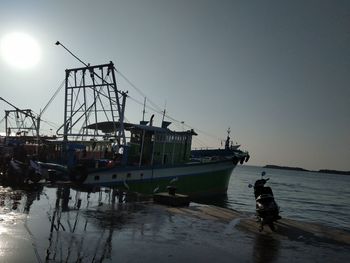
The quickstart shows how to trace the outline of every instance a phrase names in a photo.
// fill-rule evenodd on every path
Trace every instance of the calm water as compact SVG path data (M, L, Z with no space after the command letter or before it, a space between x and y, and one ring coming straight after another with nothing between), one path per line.
M227 198L216 200L220 205L240 211L250 213L254 213L255 205L252 188L248 188L249 183L253 184L255 180L259 178L262 171L266 171L267 175L270 179L268 185L272 187L276 200L281 209L281 216L289 218L311 222L315 222L348 230L350 231L350 227L348 219L350 218L350 176L342 175L307 172L292 171L275 169L265 169L260 167L246 166L237 166L231 177Z

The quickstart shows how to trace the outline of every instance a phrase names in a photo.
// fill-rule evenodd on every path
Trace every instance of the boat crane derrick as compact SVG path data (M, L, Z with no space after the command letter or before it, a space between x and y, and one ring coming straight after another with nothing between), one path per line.
M58 135L63 135L64 141L82 139L101 137L106 135L101 134L98 128L98 123L102 121L108 121L113 123L114 127L114 132L110 135L118 144L125 145L124 118L125 105L127 93L118 90L116 82L114 63L105 64L92 66L88 65L84 67L70 69L66 69L65 88L64 120L63 124L58 130Z
M11 110L5 110L5 126L6 136L10 136L13 130L15 130L17 134L24 133L25 136L29 131L32 131L34 136L39 136L40 122L40 116L36 116L31 109L20 109L5 99L1 97L0 96L0 100L1 100L13 108L15 109ZM15 124L10 123L10 119L14 119L15 120Z

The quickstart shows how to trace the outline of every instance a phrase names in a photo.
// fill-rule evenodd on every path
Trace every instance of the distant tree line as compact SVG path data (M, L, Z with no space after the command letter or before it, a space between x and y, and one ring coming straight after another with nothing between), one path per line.
M350 175L350 171L342 171L326 169L322 169L317 171L308 170L303 168L297 167L280 166L276 165L266 165L262 168L277 169L289 170L298 171L315 172L321 173L336 174L346 175Z

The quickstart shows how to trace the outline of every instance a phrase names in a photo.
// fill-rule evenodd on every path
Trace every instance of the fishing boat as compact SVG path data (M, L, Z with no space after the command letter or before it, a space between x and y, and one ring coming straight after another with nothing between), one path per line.
M116 70L112 62L103 65L85 65L79 68L65 69L64 121L54 138L38 138L36 147L38 155L44 157L35 161L34 165L37 173L45 174L44 178L56 178L55 173L68 177L76 183L89 187L102 186L112 187L125 191L149 194L166 191L167 187L176 188L178 193L193 196L199 196L226 193L231 174L236 165L248 161L249 153L238 149L239 145L230 145L229 132L223 149L191 150L193 136L198 136L193 129L178 131L168 129L172 122L164 121L165 110L160 128L153 124L154 115L146 122L143 117L139 123L125 122L125 111L128 92L120 91L116 81Z
M170 185L177 188L177 192L194 196L226 193L231 174L236 165L249 160L249 154L229 145L230 139L228 135L224 149L202 150L191 151L192 137L197 135L193 129L182 131L175 131L168 128L171 123L163 120L160 127L153 125L154 114L148 122L143 119L140 123L133 123L125 122L125 107L128 96L126 92L121 91L117 88L114 63L105 64L71 69L66 69L65 92L64 121L57 134L63 138L60 148L61 152L61 161L66 164L72 179L84 185L97 186L119 187L129 191L150 194L160 191L164 191ZM55 145L57 151L57 141Z

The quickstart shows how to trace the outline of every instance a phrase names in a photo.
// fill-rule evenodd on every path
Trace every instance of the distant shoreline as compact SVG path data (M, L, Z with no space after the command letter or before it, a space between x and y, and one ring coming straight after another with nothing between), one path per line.
M266 165L262 168L277 169L289 170L298 171L313 172L322 173L335 174L346 175L350 175L350 171L341 171L335 170L323 169L316 171L304 169L305 168L295 167L282 166L274 165Z

